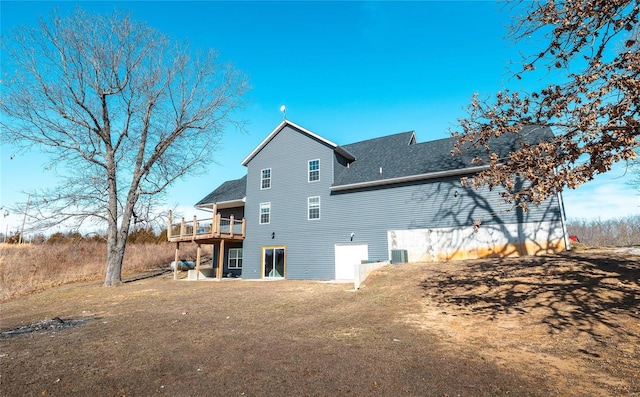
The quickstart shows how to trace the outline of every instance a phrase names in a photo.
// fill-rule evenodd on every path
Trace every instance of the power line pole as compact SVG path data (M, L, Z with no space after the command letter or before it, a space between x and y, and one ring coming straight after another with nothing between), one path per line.
M24 237L24 230L27 214L28 209L30 201L30 193L29 193L27 201L25 208L23 220L20 234L18 244L22 244L25 242Z

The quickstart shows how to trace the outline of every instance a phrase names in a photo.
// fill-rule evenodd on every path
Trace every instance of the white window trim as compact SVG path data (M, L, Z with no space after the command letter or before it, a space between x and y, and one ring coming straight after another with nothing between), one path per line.
M308 161L307 169L308 173L308 183L313 183L318 182L321 180L320 165L320 159L313 159ZM311 174L312 170L310 170L310 166L312 162L313 162L316 161L318 162L318 169L313 171L317 171L318 175L318 179L312 181L311 178Z
M264 202L259 204L259 224L263 225L268 224L270 224L271 212L271 202ZM263 212L262 213L263 205L268 208L269 221L267 222L262 222L262 218Z
M314 221L316 220L320 220L321 218L321 200L320 196L310 196L312 197L308 197L308 205L307 210L308 220ZM318 216L317 218L311 218L310 215L310 210L312 209L311 204L311 199L314 199L317 198L317 202Z
M272 175L272 169L270 168L264 168L266 169L262 169L260 175L260 190L266 190L271 189ZM263 181L265 180L268 179L269 181L269 187L263 187ZM267 170L269 170L269 178L264 178L263 173L263 172Z
M242 248L231 248L229 249L228 262L228 269L242 269L242 265L238 266L237 263L238 263L238 259L242 260L242 252ZM241 254L239 257L237 253L234 258L232 258L231 253L233 251L238 252ZM231 267L231 260L235 259L236 266Z

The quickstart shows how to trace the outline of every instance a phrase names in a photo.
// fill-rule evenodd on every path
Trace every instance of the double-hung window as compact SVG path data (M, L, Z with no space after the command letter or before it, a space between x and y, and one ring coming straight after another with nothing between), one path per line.
M271 168L266 168L261 171L260 172L260 190L269 189L271 189Z
M271 185L271 168L269 168L261 170L261 182L260 189L262 190L266 189L270 189Z
M270 211L271 205L270 201L265 203L260 203L260 219L259 223L262 224L269 224L270 222Z
M242 248L231 248L229 249L228 268L231 269L242 269Z
M308 197L308 220L313 220L320 219L320 196L315 196L311 197Z
M308 163L308 182L315 182L320 180L320 161L321 160L318 159L314 160L310 160Z

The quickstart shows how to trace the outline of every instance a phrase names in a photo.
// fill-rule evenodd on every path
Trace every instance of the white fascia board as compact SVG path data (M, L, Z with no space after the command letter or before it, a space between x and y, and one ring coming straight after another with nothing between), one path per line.
M261 150L287 125L291 126L316 139L320 141L325 143L335 149L338 145L290 121L285 119L242 161L241 165L246 166L251 159Z
M245 206L246 201L246 197L238 200L221 201L221 202L212 203L197 205L196 208L202 210L211 212L213 208L212 208L214 204L217 204L218 209L232 208L236 207Z
M479 166L475 167L471 167L460 169L436 172L414 175L371 181L329 187L331 191L337 191L348 190L393 184L438 178L475 173L488 169L490 166Z

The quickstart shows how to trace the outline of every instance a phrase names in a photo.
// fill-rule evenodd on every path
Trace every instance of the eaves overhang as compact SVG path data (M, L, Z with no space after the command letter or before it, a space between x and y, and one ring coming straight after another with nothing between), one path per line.
M432 179L476 173L490 168L487 165L483 166L471 167L453 170L433 172L429 173L419 174L393 178L354 183L350 184L330 186L330 190L333 192L351 190L388 185L411 182Z
M234 208L239 207L244 207L246 202L246 196L245 198L234 200L223 201L212 203L208 203L196 205L196 208L201 210L208 211L213 211L213 205L216 204L218 209Z
M347 161L352 162L356 160L356 157L348 151L342 147L340 146L338 146L334 148L334 151L346 159Z

